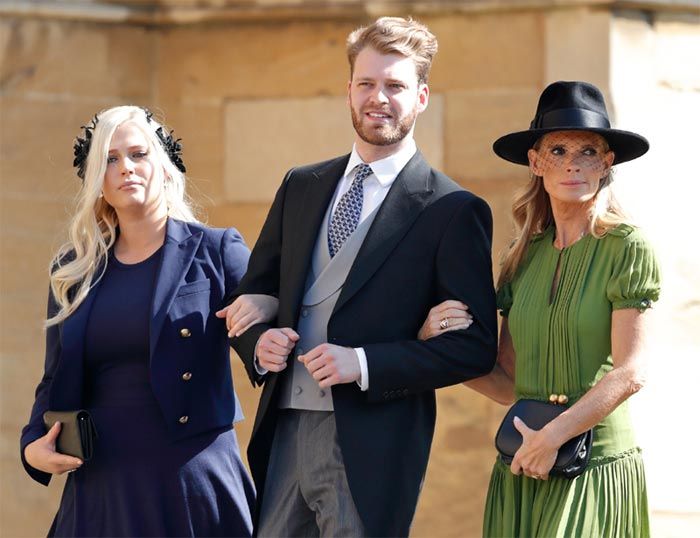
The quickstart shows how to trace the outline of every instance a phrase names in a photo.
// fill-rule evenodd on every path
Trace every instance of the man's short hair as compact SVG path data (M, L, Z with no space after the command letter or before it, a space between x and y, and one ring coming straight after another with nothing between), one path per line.
M430 32L426 26L410 18L406 19L398 17L381 17L369 26L357 28L347 38L347 53L352 77L355 61L359 53L366 47L370 47L382 54L399 54L412 59L415 65L419 83L427 83L429 73L433 58L437 52L438 46L436 37Z

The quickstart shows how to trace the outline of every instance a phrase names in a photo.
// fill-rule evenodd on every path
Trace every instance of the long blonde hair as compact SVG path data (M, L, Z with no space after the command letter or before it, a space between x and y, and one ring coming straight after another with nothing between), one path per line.
M69 224L67 242L61 246L51 262L50 271L50 288L59 310L50 314L45 323L46 327L60 323L73 313L87 296L92 285L100 279L104 273L109 250L115 243L117 236L118 218L116 212L101 195L110 143L115 130L121 125L127 122L135 124L144 134L149 146L149 151L154 152L161 166L157 166L154 173L164 174L163 188L168 217L185 221L196 222L193 206L185 192L185 176L171 161L157 137L156 131L161 125L152 118L148 119L144 109L134 106L119 106L99 112L93 133L85 168L85 178L75 200L75 210Z
M529 245L534 236L543 232L554 223L550 199L544 187L543 177L536 175L530 171L530 180L526 186L517 192L512 207L512 216L515 227L515 238L504 255L497 284L498 288L514 278L518 269L526 257ZM593 201L589 209L589 233L598 239L620 224L630 221L612 192L612 171L609 171L601 180ZM533 149L539 150L541 139L534 144Z

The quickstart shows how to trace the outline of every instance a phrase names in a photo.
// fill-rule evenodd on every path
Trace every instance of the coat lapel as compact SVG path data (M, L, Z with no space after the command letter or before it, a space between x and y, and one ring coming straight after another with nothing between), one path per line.
M395 180L381 206L349 273L334 309L334 313L338 310L365 284L381 265L401 240L424 208L433 192L430 187L431 169L418 150Z
M61 353L59 367L56 372L52 383L49 401L51 410L74 410L83 406L84 349L85 335L90 313L101 282L98 278L102 273L102 266L95 273L92 286L86 297L74 313L63 321L61 329ZM54 388L60 387L60 391Z
M289 289L295 294L290 304L292 310L288 312L293 319L293 327L296 323L296 315L304 293L306 280L311 266L312 253L325 215L338 183L344 172L349 159L349 154L328 163L326 167L312 173L312 178L307 182L301 203L297 204L298 210L298 222L297 231L292 242L295 246L295 252L289 268Z
M192 235L186 223L170 218L167 222L165 243L164 242L160 268L156 279L152 305L149 338L150 356L152 357L166 316L172 302L191 264L202 238L202 232Z

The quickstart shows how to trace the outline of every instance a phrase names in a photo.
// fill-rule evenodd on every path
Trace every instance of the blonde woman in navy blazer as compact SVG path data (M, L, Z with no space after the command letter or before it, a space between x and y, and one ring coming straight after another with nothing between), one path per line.
M21 433L22 462L30 476L46 486L52 475L70 471L50 536L249 536L252 530L250 510L255 498L252 483L241 461L232 424L243 417L232 386L226 323L215 314L228 303L247 267L249 251L236 229L211 229L197 222L184 195L184 170L178 141L160 127L148 111L137 107L117 107L98 114L75 145L77 171L83 182L66 245L53 261L47 320L45 373L37 389L30 420ZM42 419L44 412L83 409L91 411L99 434L93 459L85 462L54 451L61 424L57 422L47 432Z

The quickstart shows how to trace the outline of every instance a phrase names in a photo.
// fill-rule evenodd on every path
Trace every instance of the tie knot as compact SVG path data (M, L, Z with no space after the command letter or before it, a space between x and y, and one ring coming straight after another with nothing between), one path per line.
M373 173L371 167L365 163L361 163L355 167L355 176L354 181L362 182L369 176Z

